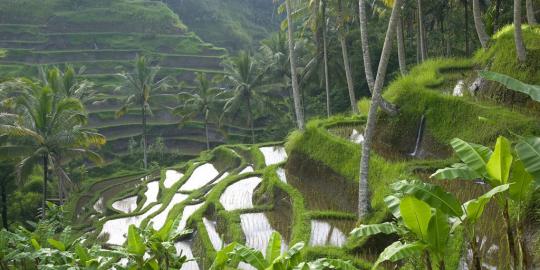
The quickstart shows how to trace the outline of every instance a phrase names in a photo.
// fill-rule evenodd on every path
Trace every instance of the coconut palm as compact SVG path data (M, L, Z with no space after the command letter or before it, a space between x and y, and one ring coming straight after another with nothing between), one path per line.
M477 34L483 49L487 49L489 40L490 38L486 32L484 24L482 20L482 16L480 8L480 4L479 0L473 0L473 17Z
M538 24L536 19L535 16L533 1L534 0L526 0L526 13L528 24L532 26L536 26Z
M300 97L300 92L296 68L297 68L296 61L294 46L294 29L293 25L291 5L290 0L285 0L286 11L287 15L288 34L289 52L289 58L291 69L291 79L292 85L294 106L297 120L297 125L300 130L304 130L304 114Z
M525 62L527 58L526 54L526 50L524 42L523 37L521 26L521 0L514 0L514 33L515 43L518 60L523 63L524 62Z
M56 67L39 67L39 77L42 84L56 90L55 92L63 94L66 97L80 99L84 103L90 99L95 93L92 88L94 85L90 82L86 80L80 80L79 76L84 73L85 69L84 67L76 71L72 65L67 65L63 71Z
M208 127L210 115L215 115L223 101L219 98L221 91L211 85L211 83L206 74L198 72L196 76L196 85L195 93L189 92L182 92L177 95L181 104L173 109L173 113L182 117L183 121L193 119L202 113L203 115L205 131L206 143L207 149L210 149L209 131Z
M354 88L354 84L352 72L350 64L348 51L346 38L346 34L347 30L345 29L347 24L347 17L350 17L345 15L343 5L341 0L337 0L337 17L338 17L337 21L339 34L339 38L341 46L342 51L343 63L345 71L347 84L348 87L349 97L351 105L351 109L353 114L358 114L358 109L356 104L356 100Z
M223 112L220 118L228 117L235 118L238 114L245 113L247 117L247 121L251 132L251 139L253 144L255 142L254 125L254 114L253 109L263 107L264 93L260 88L263 84L263 77L265 73L257 65L249 53L241 51L237 57L232 58L230 62L225 64L226 79L230 82L233 88L232 89L231 96L225 99L225 103L223 108Z
M17 167L18 178L24 180L38 163L43 166L43 218L45 213L47 196L48 174L50 169L57 175L58 179L59 198L61 203L67 192L67 186L71 181L64 169L65 163L74 158L85 157L97 163L102 162L102 158L90 148L105 144L105 138L101 135L84 129L87 120L82 103L77 99L65 97L49 87L36 84L21 93L16 102L16 114L5 113L0 115L0 134L7 135L10 139L10 144L0 146L1 157L18 157L22 158Z
M157 80L157 74L159 71L159 66L151 67L146 57L142 56L138 56L136 60L135 67L132 73L124 73L118 74L124 81L124 85L121 86L119 90L124 90L127 94L123 106L116 112L116 116L120 117L126 114L131 106L140 106L141 110L142 130L143 160L144 168L147 169L148 162L147 157L147 116L152 113L150 104L155 100L165 97L171 97L171 95L161 94L156 94L157 90L166 88L168 77Z
M376 126L376 116L379 105L381 101L381 94L385 79L389 59L392 47L392 38L395 37L398 16L403 0L395 0L394 7L390 18L378 68L377 75L374 86L372 100L369 111L367 121L365 132L365 139L362 145L361 161L360 166L359 196L358 203L358 217L365 217L369 211L370 201L368 177L369 177L369 165L371 146Z

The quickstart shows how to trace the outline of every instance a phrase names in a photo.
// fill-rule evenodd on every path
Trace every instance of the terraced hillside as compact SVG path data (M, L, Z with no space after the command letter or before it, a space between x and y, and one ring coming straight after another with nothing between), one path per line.
M140 112L136 110L130 111L126 116L117 119L114 114L121 106L125 97L114 89L122 83L116 73L122 71L131 72L136 55L145 55L152 59L152 63L161 67L158 79L167 76L174 78L180 87L169 89L167 93L190 90L196 72L204 72L213 75L221 74L223 69L221 63L226 54L225 50L204 42L194 33L188 31L177 15L161 2L140 0L136 1L108 1L26 0L22 1L9 0L0 2L0 48L6 52L5 57L0 59L0 77L5 78L23 76L37 76L39 67L45 65L62 67L69 63L77 69L85 67L82 77L93 82L98 93L90 99L87 105L90 116L90 126L108 137L107 152L116 154L126 152L131 138L138 140L142 133L141 128ZM195 155L205 147L202 124L198 122L188 123L182 128L178 127L179 118L170 114L166 108L174 106L177 102L172 99L152 109L154 113L149 119L149 143L153 144L157 137L162 137L167 151L175 151L181 148L184 155ZM210 132L212 144L222 143L225 134L212 125ZM242 141L246 132L240 128L229 128L230 139Z

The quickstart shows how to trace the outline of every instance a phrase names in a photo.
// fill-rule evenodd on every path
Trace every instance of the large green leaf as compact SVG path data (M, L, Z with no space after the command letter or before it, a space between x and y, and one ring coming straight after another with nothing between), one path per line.
M349 270L357 270L357 268L349 261L338 259L321 258L314 261L308 263L308 267L305 267L305 264L301 264L293 269L297 270L305 269L314 270L326 270L330 269Z
M64 251L66 250L66 246L61 242L52 238L48 239L47 240L47 241L51 246L60 251Z
M223 269L226 264L228 261L229 257L229 253L233 252L237 245L238 244L234 242L226 246L216 253L216 255L212 264L210 268L210 270L216 270Z
M385 249L379 256L379 257L371 269L376 269L379 264L385 261L390 261L395 262L399 260L413 256L418 254L425 249L426 246L420 242L408 243L404 244L398 240L392 244Z
M495 81L502 84L509 89L529 95L534 101L540 102L540 85L535 85L527 84L511 77L506 75L494 72L488 71L482 70L484 71L479 71L479 75L484 78L493 81Z
M258 270L262 270L266 269L269 265L260 251L241 245L237 245L232 253L228 254L235 259L249 264L254 267Z
M128 231L127 247L127 251L131 254L135 255L142 256L145 254L145 245L137 229L134 225L130 225Z
M487 163L491 156L492 152L490 149L484 146L476 144L466 142L458 138L454 138L451 142L452 147L460 159L468 166L473 170L482 176L487 175L486 168Z
M482 177L477 172L473 170L463 163L457 163L449 167L437 170L437 171L429 177L434 178L440 180L452 180L456 179L467 180L472 180L477 179Z
M369 236L382 233L385 234L390 234L395 233L398 231L398 227L393 223L389 222L384 222L386 223L378 224L369 224L367 225L363 224L356 228L350 233L352 237L358 237L356 238L362 237Z
M392 190L408 195L412 195L421 200L427 203L432 207L440 210L452 216L459 217L463 214L460 202L458 200L454 195L445 191L439 186L415 180L410 181L406 180L402 180L392 184Z
M536 181L540 184L540 137L535 137L533 138L523 139L518 142L515 148L518 156L523 163L527 172L528 172L534 177Z
M432 216L432 210L430 206L426 203L412 196L408 196L401 199L400 208L401 215L404 223L410 230L416 234L418 238L424 240L428 237L427 232L429 222Z
M465 216L470 222L475 223L482 215L484 211L485 207L494 196L500 193L504 192L509 189L510 184L501 185L496 187L492 189L488 192L481 196L477 198L464 203L463 207L465 210Z
M447 242L449 238L450 232L450 226L448 220L448 216L440 211L436 211L434 215L431 219L428 226L428 236L427 241L432 250L439 256L443 255L447 247Z
M399 210L400 198L397 196L393 195L389 195L384 198L384 200L388 208L392 214L396 219L399 219L401 216L401 214Z
M503 137L499 137L496 144L495 149L488 162L486 166L486 169L490 179L496 181L496 185L504 184L508 183L508 179L510 174L511 165L512 167L513 157L511 151L511 144L507 139Z
M277 232L273 232L269 240L266 250L266 260L270 262L272 262L281 255L281 235Z
M525 167L521 161L518 160L514 162L512 169L512 174L510 178L510 182L511 184L509 190L509 194L511 199L517 201L523 201L527 199L527 195L534 190L531 185L533 181L533 177L525 170Z

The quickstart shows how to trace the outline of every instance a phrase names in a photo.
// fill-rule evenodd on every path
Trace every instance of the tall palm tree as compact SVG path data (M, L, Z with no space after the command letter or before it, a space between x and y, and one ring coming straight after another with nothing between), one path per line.
M524 42L523 37L521 26L521 0L514 0L514 33L515 43L518 60L523 63L527 60L526 50Z
M232 58L230 62L225 64L226 79L232 84L233 89L230 97L225 99L225 103L221 117L222 118L227 116L233 118L241 113L246 113L247 119L251 133L251 137L252 143L255 143L254 124L254 114L253 109L263 107L264 93L261 91L257 91L263 84L263 78L265 71L259 69L255 62L249 53L241 51L237 57Z
M296 61L296 57L294 47L294 30L292 16L292 12L291 7L290 0L285 0L286 11L287 15L288 34L289 52L289 58L291 69L291 76L293 95L294 105L296 116L297 121L297 125L300 130L304 130L305 121L303 109L300 97L300 92L296 68L297 68Z
M419 40L418 40L420 47L420 58L421 62L427 60L427 52L425 34L424 26L423 13L422 4L422 0L417 0L418 21L418 30Z
M87 119L82 103L77 99L64 97L62 93L59 93L47 86L40 86L36 84L19 93L16 103L16 114L5 113L0 115L0 133L10 137L10 144L0 146L0 152L3 157L18 157L22 158L17 167L18 179L25 179L37 163L43 166L43 200L42 205L43 217L45 216L47 193L47 187L49 179L49 168L57 175L59 186L59 198L61 202L67 193L66 185L71 182L68 175L63 168L64 164L72 158L85 157L97 163L102 163L102 158L90 148L105 144L105 138L101 135L84 129Z
M189 92L182 92L177 95L181 104L172 110L174 114L182 116L183 120L193 119L202 113L204 121L206 144L207 149L210 149L209 130L208 126L211 115L215 115L223 101L218 98L223 91L211 86L211 83L206 74L199 72L196 76L196 86L195 93Z
M401 13L398 19L398 22L396 32L397 39L398 57L399 66L401 74L404 75L407 73L406 56L404 40L403 25L403 19L401 15ZM401 6L400 9L402 8Z
M384 84L387 68L392 47L392 39L395 35L397 25L398 21L398 17L403 0L395 0L394 7L390 18L378 68L377 75L374 86L372 100L369 111L365 131L365 139L362 145L362 149L360 167L359 194L358 203L358 215L360 218L364 217L369 213L370 203L369 184L368 180L369 176L369 164L370 160L371 146L373 139L376 126L376 115L381 99L382 89Z
M347 46L346 35L347 32L345 28L346 28L347 22L343 7L342 0L337 0L337 10L339 38L341 46L342 51L343 63L345 71L347 84L351 106L352 113L357 115L358 111L356 102L356 98L355 94L353 77L350 63L349 58L348 50Z
M480 8L480 4L479 0L473 0L473 15L476 31L480 42L483 49L487 49L488 47L488 43L490 38L488 34L486 32L484 24L482 20L482 16Z
M367 20L365 5L365 0L359 0L359 19L360 23L361 43L363 56L363 60L366 79L368 85L369 91L373 94L375 79L372 68L369 42L369 38ZM397 111L396 107L381 97L380 106L382 110L391 115L396 115Z
M535 13L534 9L533 0L526 0L526 13L528 24L532 26L536 26L538 24L536 19L535 17Z
M141 111L142 129L143 159L144 168L147 169L148 162L147 157L147 116L152 113L150 104L155 100L162 97L171 97L171 95L161 94L155 93L160 89L168 87L167 82L168 76L158 80L156 77L160 67L151 67L146 57L142 56L138 56L136 60L135 67L132 73L125 73L117 74L124 80L124 84L117 90L124 90L127 94L123 106L116 112L116 116L120 117L126 114L131 106L140 106Z

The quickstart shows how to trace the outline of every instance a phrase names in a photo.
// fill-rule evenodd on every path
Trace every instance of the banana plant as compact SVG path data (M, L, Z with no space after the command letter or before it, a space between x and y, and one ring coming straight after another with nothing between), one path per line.
M415 180L411 181L404 180L393 183L392 188L395 193L385 198L388 208L395 218L394 222L387 222L379 224L362 225L351 232L351 236L355 238L364 237L380 234L395 234L400 235L402 239L393 243L382 252L372 268L376 268L383 261L390 261L394 262L414 256L424 255L426 269L431 269L434 263L440 270L445 268L445 255L448 251L450 236L460 227L473 228L478 219L483 213L486 204L496 195L507 190L509 185L496 187L480 197L461 204L453 194L444 191L441 187ZM412 239L416 241L405 241ZM476 252L475 258L479 256Z
M435 172L430 178L452 180L456 179L465 180L481 180L494 188L502 186L509 186L502 195L496 196L498 204L502 209L503 216L507 229L507 237L509 250L514 260L514 268L527 267L528 265L526 250L523 241L521 210L531 193L538 188L540 181L540 138L520 138L513 150L512 144L506 137L499 137L493 151L487 147L467 142L457 138L452 140L451 144L461 162ZM509 200L513 201L519 207L516 224L512 224L509 213ZM517 237L521 259L515 246L515 232ZM473 203L470 207L475 207Z
M540 85L535 85L527 84L511 77L506 75L494 72L488 71L482 70L484 71L479 71L479 75L484 78L493 81L497 82L503 85L507 88L511 90L523 93L531 97L534 101L540 102Z
M282 252L283 247L281 235L273 231L266 249L265 256L261 251L233 242L217 252L216 257L210 269L211 270L236 269L235 267L241 262L249 264L258 270L314 270L331 269L358 270L353 266L351 262L338 259L332 259L322 258L315 261L307 262L303 260L302 251L305 245L303 242L297 243L286 251Z

